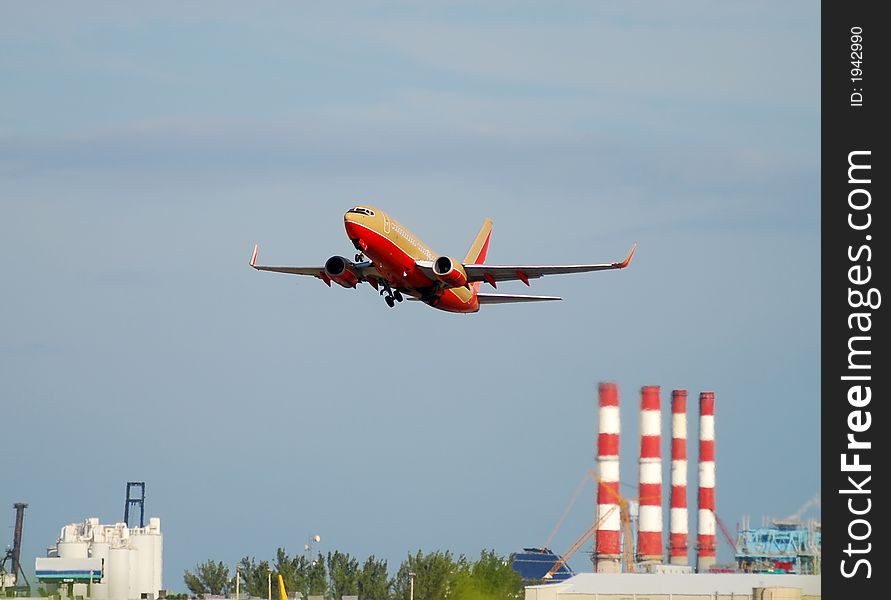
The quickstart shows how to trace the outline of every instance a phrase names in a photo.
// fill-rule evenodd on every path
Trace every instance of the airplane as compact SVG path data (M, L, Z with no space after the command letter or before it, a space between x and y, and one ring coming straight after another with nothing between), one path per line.
M321 266L297 267L257 265L259 245L255 244L249 265L257 270L317 277L330 287L332 282L346 288L355 288L360 282L367 282L383 296L389 308L406 298L420 301L439 310L455 313L476 313L481 305L526 302L563 300L556 296L519 295L480 292L480 285L484 281L496 289L499 281L520 280L529 287L529 280L547 275L575 273L624 268L628 267L637 245L636 241L625 259L619 262L595 264L559 265L485 265L492 229L492 219L486 218L463 261L435 253L406 227L381 210L370 206L354 206L344 214L344 224L347 234L357 251L354 262L337 255L331 257Z

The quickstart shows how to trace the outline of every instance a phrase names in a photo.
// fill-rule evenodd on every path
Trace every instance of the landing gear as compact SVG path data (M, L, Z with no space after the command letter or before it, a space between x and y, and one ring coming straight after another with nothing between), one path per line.
M381 288L379 292L384 298L388 306L392 308L395 304L395 302L402 302L404 298L402 294L399 290L393 290L387 281L383 280L381 283Z
M359 263L365 261L365 257L363 253L359 252L360 253L355 254L355 262Z

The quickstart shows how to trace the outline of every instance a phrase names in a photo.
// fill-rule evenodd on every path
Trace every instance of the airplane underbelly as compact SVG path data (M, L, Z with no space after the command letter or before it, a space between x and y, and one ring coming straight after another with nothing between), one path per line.
M458 313L474 313L479 311L479 303L477 298L473 296L465 300L451 290L445 290L436 302L432 304L435 308L449 312Z
M365 254L371 259L380 273L389 283L393 287L407 289L423 289L431 286L431 281L423 272L416 268L414 260L410 257L393 252L376 253L372 254L370 251Z

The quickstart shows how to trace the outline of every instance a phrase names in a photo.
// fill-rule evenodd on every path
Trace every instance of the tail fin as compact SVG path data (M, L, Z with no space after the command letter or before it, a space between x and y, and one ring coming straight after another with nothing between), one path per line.
M482 264L486 260L492 229L492 219L486 218L482 226L464 260L464 264ZM480 287L480 282L475 282L469 285L474 296L477 294Z
M484 263L487 255L492 228L492 219L486 218L470 249L464 259L464 264L479 264Z

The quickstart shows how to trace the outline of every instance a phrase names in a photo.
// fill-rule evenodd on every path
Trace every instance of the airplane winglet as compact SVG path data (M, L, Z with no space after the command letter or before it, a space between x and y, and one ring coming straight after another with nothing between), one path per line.
M254 248L252 254L250 261L250 266L256 268L256 261L258 253L258 243L256 243Z
M637 242L634 242L632 247L625 259L621 262L617 264L617 268L622 269L629 265L637 246Z

